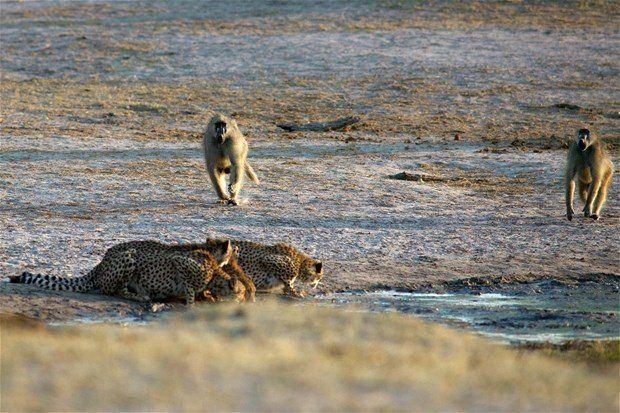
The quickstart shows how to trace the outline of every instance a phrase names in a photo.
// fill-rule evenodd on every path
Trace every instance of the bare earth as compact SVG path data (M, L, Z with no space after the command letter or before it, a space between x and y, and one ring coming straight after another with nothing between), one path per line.
M326 262L327 275L322 291L384 287L413 289L469 277L503 277L508 282L525 278L619 275L618 236L620 211L617 174L601 222L564 219L562 176L566 142L577 128L587 124L608 142L617 165L620 132L617 9L612 3L481 3L443 2L411 5L388 2L329 2L329 7L300 1L284 5L214 4L175 2L86 3L1 3L0 186L0 274L6 276L29 270L60 275L79 275L94 266L109 246L124 240L150 238L171 242L195 241L209 235L242 238L268 243L289 242ZM218 206L201 162L199 136L212 112L233 114L250 140L252 162L263 183L246 185L246 203L238 208ZM2 283L0 310L66 320L97 309L103 314L142 310L134 304L98 297L72 296L74 311L61 296ZM363 115L364 121L347 131L323 133L281 131L275 123L329 120L344 115ZM428 177L416 182L387 179L404 170Z

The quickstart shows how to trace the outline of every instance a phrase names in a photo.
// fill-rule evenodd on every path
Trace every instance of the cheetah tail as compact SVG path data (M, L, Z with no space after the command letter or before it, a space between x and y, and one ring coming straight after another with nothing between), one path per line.
M258 177L249 163L246 160L245 166L245 170L247 175L249 179L255 183L260 184L260 181Z
M31 284L43 289L46 289L62 291L85 292L93 290L94 286L84 277L80 277L70 278L38 274L33 274L29 272L24 272L18 276L9 276L9 282L12 283Z

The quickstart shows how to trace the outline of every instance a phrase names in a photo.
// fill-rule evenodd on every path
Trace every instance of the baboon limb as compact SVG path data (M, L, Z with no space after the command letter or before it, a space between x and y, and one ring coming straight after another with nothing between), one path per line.
M216 115L211 118L206 131L203 136L203 147L206 167L215 190L220 200L238 206L238 197L243 186L243 178L246 173L253 182L260 182L254 171L249 165L247 161L248 146L244 136L240 131L235 121L222 115ZM226 189L224 174L230 172L230 183Z
M606 151L603 143L590 133L589 129L580 129L576 140L571 144L568 154L565 176L566 196L566 217L571 221L574 213L573 204L575 181L578 182L579 197L585 204L583 211L585 216L598 220L607 195L608 188L612 181L613 165Z

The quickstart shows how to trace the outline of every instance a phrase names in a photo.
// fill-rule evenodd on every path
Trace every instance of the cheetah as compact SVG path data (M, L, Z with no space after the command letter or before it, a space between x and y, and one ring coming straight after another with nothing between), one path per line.
M239 282L242 285L244 293L244 300L254 302L256 289L255 285L251 278L247 276L238 262L239 247L234 245L233 251L227 264L222 267L223 272ZM226 286L221 284L226 277L218 277L213 280L213 286L208 287L208 290L212 293L219 289L215 286L222 285L219 290L225 290L218 295L224 295L231 294L226 292ZM238 287L235 288L231 285L232 290L235 291L241 289Z
M187 305L194 304L196 294L202 293L208 288L208 284L215 278L226 278L226 283L231 280L230 276L224 273L220 267L227 264L232 250L221 260L216 260L212 254L205 250L193 250L184 254L163 254L143 259L132 268L132 276L121 292L122 296L145 302L165 300L174 297L183 296ZM129 250L130 254L135 254L135 250ZM212 284L218 286L221 291L221 285Z
M218 268L215 275L209 282L206 289L202 294L198 294L196 298L199 300L208 300L212 302L222 301L226 298L233 297L237 302L246 301L255 302L255 288L252 281L243 271L237 262L238 247L234 247L233 252L227 264L220 269Z
M208 239L202 243L166 244L153 240L138 240L121 243L114 246L109 249L105 254L115 255L130 250L135 250L134 259L139 262L153 255L166 254L175 254L177 253L186 254L196 250L205 250L216 254L224 241L217 239ZM243 284L245 291L245 301L254 301L256 288L251 278L246 275L244 271L238 264L238 248L235 247L227 264L223 267L223 271ZM221 278L214 279L214 284L224 288L226 276L219 273ZM231 290L225 291L223 290L219 292L224 296L235 295ZM207 292L206 300L211 300L215 297L210 297ZM200 294L197 298L202 299Z
M304 297L304 293L297 290L294 285L297 279L305 283L311 283L316 287L323 278L323 265L321 261L314 259L290 246L284 244L266 245L248 241L231 240L233 246L238 247L238 263L253 283L257 291L271 291L283 287L284 294L295 297ZM208 238L202 243L168 245L153 241L133 241L115 246L109 252L118 253L133 248L150 251L158 250L167 251L190 251L194 249L205 249L211 252L222 240Z
M316 288L324 276L322 261L316 260L288 245L280 243L273 245L266 245L249 241L231 240L232 244L239 248L238 257L239 264L255 284L257 291L272 291L283 287L283 294L295 297L305 297L305 292L296 290L295 283L298 279L304 283L312 284Z
M87 274L81 277L69 278L38 274L36 275L26 272L19 276L10 277L10 282L36 285L41 288L63 291L94 292L142 301L183 295L187 304L193 304L196 293L201 293L208 287L208 283L217 275L226 277L228 275L220 273L220 267L227 264L234 251L230 241L219 241L210 244L210 250L200 249L165 251L142 248L139 242L128 248L110 248L99 263ZM149 246L148 242L143 245Z

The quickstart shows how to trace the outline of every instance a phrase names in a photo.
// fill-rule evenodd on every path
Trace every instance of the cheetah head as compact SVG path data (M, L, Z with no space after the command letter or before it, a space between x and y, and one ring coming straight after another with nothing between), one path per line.
M324 274L323 269L323 265L321 261L315 260L310 258L303 261L301 266L300 271L299 277L302 282L309 283L313 284L313 287L316 288L322 279Z
M235 251L230 241L231 240L222 241L218 240L215 245L213 254L219 266L222 267L228 264Z
M209 282L205 291L205 297L208 296L209 300L216 302L232 299L238 302L245 301L246 295L246 289L244 285L237 277L231 276L222 271L219 271Z

